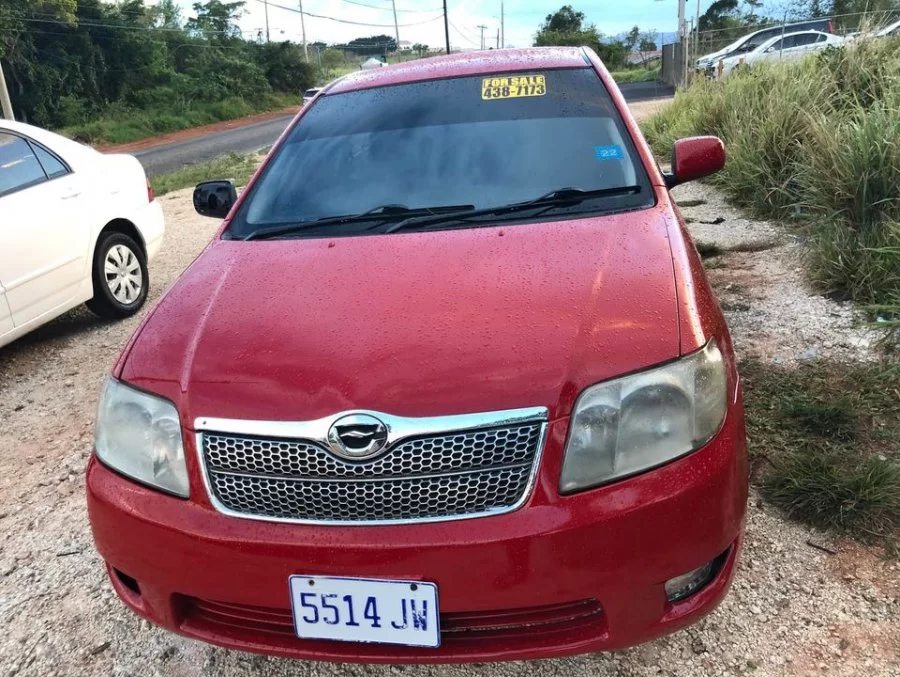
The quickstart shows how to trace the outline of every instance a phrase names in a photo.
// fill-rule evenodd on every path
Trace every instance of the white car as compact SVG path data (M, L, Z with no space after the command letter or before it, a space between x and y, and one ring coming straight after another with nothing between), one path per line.
M900 21L897 21L879 30L876 34L877 37L883 37L900 36Z
M722 59L751 52L761 44L776 36L780 37L784 34L806 31L818 31L828 33L833 30L833 21L828 18L819 18L806 21L783 25L771 25L741 37L730 44L712 53L704 55L697 59L695 63L695 69L702 71L712 68Z
M312 88L305 91L303 95L303 104L306 105L311 102L314 97L321 91L321 88Z
M751 51L746 53L722 59L723 68L722 75L727 75L738 67L749 67L762 61L799 59L808 54L832 46L837 46L846 42L842 37L818 31L802 31L771 38L761 44Z
M163 214L138 159L127 155L105 155L54 133L22 123L0 120L0 347L82 303L104 318L123 318L136 313L145 302L149 287L147 263L161 247L164 230Z

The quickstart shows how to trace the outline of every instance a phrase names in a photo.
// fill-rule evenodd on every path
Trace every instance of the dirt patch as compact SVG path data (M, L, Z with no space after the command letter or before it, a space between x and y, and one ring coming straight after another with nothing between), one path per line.
M738 210L727 204L722 196L711 187L697 183L680 185L673 192L692 235L713 257L706 260L708 274L731 328L736 348L742 357L755 357L778 364L789 364L823 358L839 360L873 360L878 354L876 347L878 336L864 327L865 319L852 305L829 299L814 290L808 282L802 263L803 245L801 240L776 224L747 218Z
M843 539L837 543L837 554L828 560L829 568L831 572L860 594L870 594L873 588L893 600L895 604L900 604L900 558L880 556L870 548L847 539ZM900 632L896 638L900 642Z
M629 108L632 114L638 122L640 122L651 116L663 107L672 102L673 98L664 98L652 100L630 103Z

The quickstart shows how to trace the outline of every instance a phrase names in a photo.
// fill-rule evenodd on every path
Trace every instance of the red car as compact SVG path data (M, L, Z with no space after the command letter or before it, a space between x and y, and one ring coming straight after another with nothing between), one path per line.
M526 659L623 648L684 627L716 607L730 586L743 533L748 484L742 394L729 332L668 188L718 170L725 160L722 143L706 136L676 143L670 173L660 171L610 75L590 49L548 48L449 56L353 74L323 90L290 125L239 199L229 181L200 184L193 198L199 212L225 219L217 236L150 313L122 353L101 395L94 454L87 471L88 509L96 543L117 593L134 612L177 633L235 649L317 660L412 663Z

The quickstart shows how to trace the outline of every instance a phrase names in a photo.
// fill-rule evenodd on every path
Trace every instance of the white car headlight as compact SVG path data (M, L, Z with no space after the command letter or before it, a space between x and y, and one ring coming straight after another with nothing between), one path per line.
M181 497L188 498L189 484L178 412L172 403L165 399L136 390L110 377L104 386L99 405L95 433L95 448L98 458L109 467L137 481Z
M589 387L578 398L572 415L560 482L560 492L566 494L596 486L659 466L701 447L717 433L724 419L727 400L727 378L722 356L713 338L702 350L663 366Z

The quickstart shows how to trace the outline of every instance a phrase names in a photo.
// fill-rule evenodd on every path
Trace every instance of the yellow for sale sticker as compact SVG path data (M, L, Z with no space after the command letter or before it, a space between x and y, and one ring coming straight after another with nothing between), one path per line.
M544 75L523 75L519 76L484 78L482 86L482 99L487 100L542 96L546 94L546 83Z

